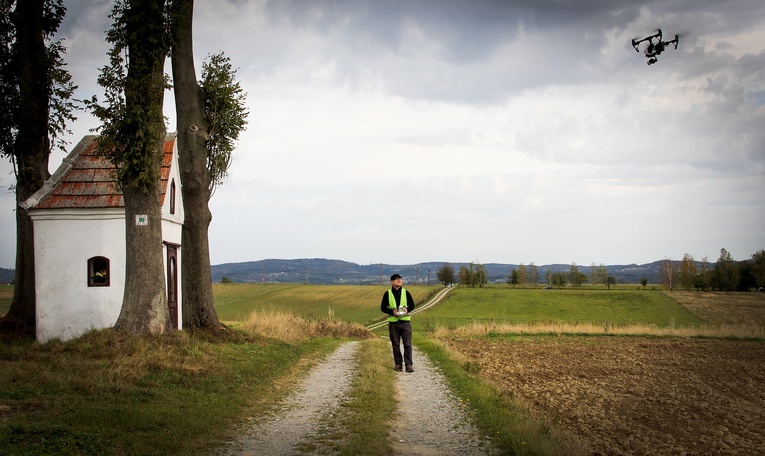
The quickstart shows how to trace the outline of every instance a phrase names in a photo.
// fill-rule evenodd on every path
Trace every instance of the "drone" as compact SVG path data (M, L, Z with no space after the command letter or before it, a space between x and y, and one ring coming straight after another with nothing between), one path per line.
M676 50L679 42L679 35L675 35L673 40L667 41L663 41L662 29L658 29L656 33L640 40L632 39L632 45L638 53L639 51L640 53L639 44L647 40L649 43L645 50L645 55L648 59L647 63L649 66L657 63L658 57L669 45L673 44Z

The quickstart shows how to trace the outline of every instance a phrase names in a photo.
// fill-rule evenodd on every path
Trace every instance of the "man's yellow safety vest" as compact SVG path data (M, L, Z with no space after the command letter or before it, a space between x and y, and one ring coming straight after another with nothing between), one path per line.
M388 301L389 299L388 307L392 309L397 309L396 301L391 288L388 291ZM402 317L393 316L388 316L388 322L409 321L411 318L409 314ZM401 303L400 307L407 308L407 294L406 290L402 286L401 291Z

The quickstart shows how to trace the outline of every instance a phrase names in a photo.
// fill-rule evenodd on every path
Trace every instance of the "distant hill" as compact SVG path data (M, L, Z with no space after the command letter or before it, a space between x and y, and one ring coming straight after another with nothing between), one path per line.
M361 265L340 260L322 259L268 259L257 261L211 265L212 282L219 283L224 276L233 282L244 283L298 283L321 284L388 284L390 274L398 273L405 277L405 283L436 284L436 271L445 264L451 265L456 273L460 267L470 263L431 262L403 265L379 264ZM639 283L642 278L647 278L650 283L657 283L661 260L643 265L606 265L607 273L616 277L618 283ZM486 269L489 283L505 283L510 272L517 264L488 263L483 265ZM571 264L550 264L548 265L537 265L542 281L548 269L554 272L570 270ZM590 266L578 265L579 271L590 276Z
M341 260L315 259L270 259L238 263L228 263L211 266L212 282L219 283L224 276L234 282L243 283L299 283L322 284L361 284L372 285L381 283L388 284L390 274L398 273L405 277L405 283L436 284L436 271L445 264L451 265L456 273L460 267L470 263L429 262L406 265L376 264L362 265ZM658 283L660 265L663 260L641 265L606 265L607 273L616 277L618 283L639 283L642 278L647 278L650 283ZM489 283L505 283L510 272L517 264L485 263ZM538 265L541 280L543 281L547 270L554 272L570 270L571 264ZM0 283L11 283L14 279L14 269L0 268ZM580 271L589 277L590 273L590 265L577 265Z
M11 283L14 281L15 275L15 269L0 268L0 284L4 284Z

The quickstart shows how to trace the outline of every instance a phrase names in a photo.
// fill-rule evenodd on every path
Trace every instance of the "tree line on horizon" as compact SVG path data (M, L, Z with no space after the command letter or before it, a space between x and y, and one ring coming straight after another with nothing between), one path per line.
M765 286L765 250L760 250L751 255L751 259L737 262L726 249L722 247L720 255L716 263L710 264L706 257L697 262L692 255L686 253L681 261L666 258L660 263L659 283L671 291L677 288L700 291L744 291L757 290L762 291ZM523 288L527 284L534 286L544 283L551 287L561 288L567 286L580 287L587 283L594 285L601 285L609 289L617 283L616 276L608 273L605 263L597 266L593 263L590 267L589 276L580 270L576 263L572 263L569 271L554 271L548 268L545 273L544 282L540 282L541 278L539 267L532 262L527 266L522 263L512 268L507 277L506 284ZM483 264L472 262L467 265L461 265L457 271L449 264L442 265L436 272L436 279L445 286L456 285L471 287L482 287L488 283L486 268ZM649 281L647 277L642 277L639 282L645 288Z

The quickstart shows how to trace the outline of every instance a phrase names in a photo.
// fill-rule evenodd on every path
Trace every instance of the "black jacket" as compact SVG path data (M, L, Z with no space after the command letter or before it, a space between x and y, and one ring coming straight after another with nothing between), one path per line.
M389 315L393 316L393 309L389 308L388 291L386 291L382 297L380 308L381 312ZM410 313L415 309L415 303L413 298L408 290L406 292L406 304L407 312ZM397 289L393 287L391 287L397 306L400 306L401 302L401 292L402 288Z

